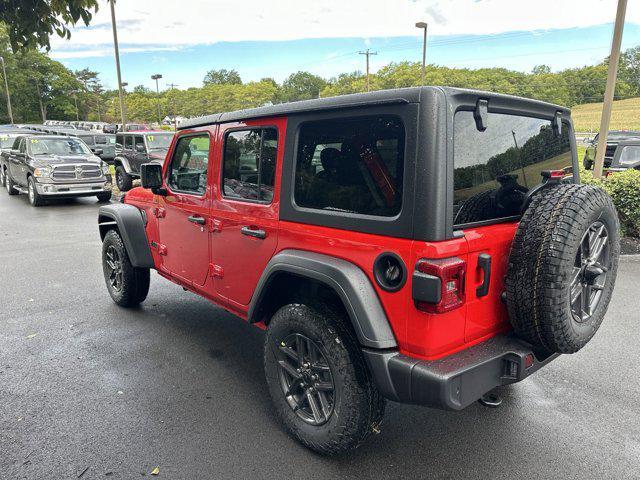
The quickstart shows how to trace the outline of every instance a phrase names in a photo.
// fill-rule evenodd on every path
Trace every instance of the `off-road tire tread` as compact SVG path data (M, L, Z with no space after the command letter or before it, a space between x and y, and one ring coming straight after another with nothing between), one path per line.
M468 198L457 213L453 224L459 225L481 221L485 220L489 217L491 212L492 200L491 196L495 190L488 190L476 194Z
M106 271L104 272L107 288L114 302L120 306L127 308L134 307L143 302L146 298L149 290L150 282L150 272L148 268L137 268L132 266L123 242L119 234L116 230L109 230L104 238L102 251L104 267L104 257L108 246L112 244L118 249L122 257L123 285L121 292L112 292L106 275Z
M131 190L133 186L133 179L126 171L122 165L118 165L115 170L116 170L115 174L116 182L117 186L120 191L125 192ZM118 176L119 172L122 179L121 185L117 181Z
M562 184L557 186L546 188L536 194L522 217L512 244L506 279L506 293L508 313L516 334L528 342L549 352L574 353L584 346L599 328L612 294L616 274L619 251L619 224L611 198L601 189L589 185ZM611 266L607 283L599 304L592 317L591 330L588 335L577 335L574 330L568 301L570 278L580 240L589 225L589 215L598 210L609 210L614 227L609 229L611 255Z
M324 455L335 455L357 448L374 432L378 432L384 413L386 402L376 387L355 335L344 319L329 307L308 302L312 305L299 303L289 304L282 307L272 317L269 327L280 322L288 322L302 326L311 326L318 334L327 359L348 381L342 384L343 391L349 391L354 401L346 405L340 416L340 423L322 440L311 440L297 426L297 422L302 422L291 410L284 400L279 383L272 384L269 371L269 362L275 362L270 343L273 339L268 332L265 337L264 356L266 378L278 416L285 430L305 446ZM327 351L327 345L333 347Z

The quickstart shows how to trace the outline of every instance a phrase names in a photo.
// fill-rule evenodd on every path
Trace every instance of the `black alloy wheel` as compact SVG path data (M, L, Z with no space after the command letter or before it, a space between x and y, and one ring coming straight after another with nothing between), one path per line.
M587 230L582 238L575 260L570 291L570 304L574 320L579 323L587 322L597 307L607 280L607 274L610 264L610 254L608 246L609 235L606 227L601 221L595 221Z
M122 267L122 260L118 251L114 245L109 245L106 251L105 258L105 262L108 276L108 280L112 288L116 292L120 292L122 289L123 278Z
M330 367L320 348L309 338L299 333L295 333L288 336L275 347L279 370L280 384L287 402L296 415L309 424L317 426L322 425L329 420L334 411L335 387Z

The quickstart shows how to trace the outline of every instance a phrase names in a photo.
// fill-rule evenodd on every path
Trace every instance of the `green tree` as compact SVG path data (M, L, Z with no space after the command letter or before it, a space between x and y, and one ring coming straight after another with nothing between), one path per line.
M98 0L0 0L0 21L6 25L10 43L13 51L41 47L49 50L50 46L49 37L55 33L61 37L70 39L71 33L67 25L74 25L81 21L87 26L90 22L93 15L98 9Z
M286 102L309 99L318 98L320 93L327 83L323 78L308 72L299 71L289 76L283 83L281 90L280 100Z
M203 85L241 85L242 81L239 73L235 70L228 70L224 69L216 70L215 69L207 72L203 80Z

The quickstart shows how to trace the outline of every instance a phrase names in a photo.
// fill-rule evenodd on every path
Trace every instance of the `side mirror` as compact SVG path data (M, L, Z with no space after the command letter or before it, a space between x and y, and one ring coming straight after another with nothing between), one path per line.
M146 153L146 149L144 145L142 144L137 143L135 146L135 151L141 153Z
M103 154L103 149L99 148L91 148L92 152L96 155L99 156Z
M167 191L162 186L162 165L155 163L147 163L141 165L140 174L142 188L146 188L151 189L154 194L164 195Z

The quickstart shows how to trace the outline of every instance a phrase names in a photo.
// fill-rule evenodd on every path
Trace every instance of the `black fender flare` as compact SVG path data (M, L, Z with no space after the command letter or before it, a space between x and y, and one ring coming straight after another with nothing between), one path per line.
M134 267L145 268L155 268L154 263L145 229L145 219L142 213L137 207L131 205L118 203L101 206L98 212L98 221L101 240L103 240L108 230L117 227L126 249L131 263Z
M250 322L259 322L258 313L261 305L268 293L270 282L280 273L284 272L321 282L335 291L342 301L351 321L360 344L370 348L380 349L397 348L396 340L377 294L367 275L356 265L345 260L318 253L289 249L276 254L268 263L260 278L250 304L248 318Z
M125 171L125 172L129 174L133 173L133 171L127 158L122 156L116 155L113 161L115 166L121 165Z

